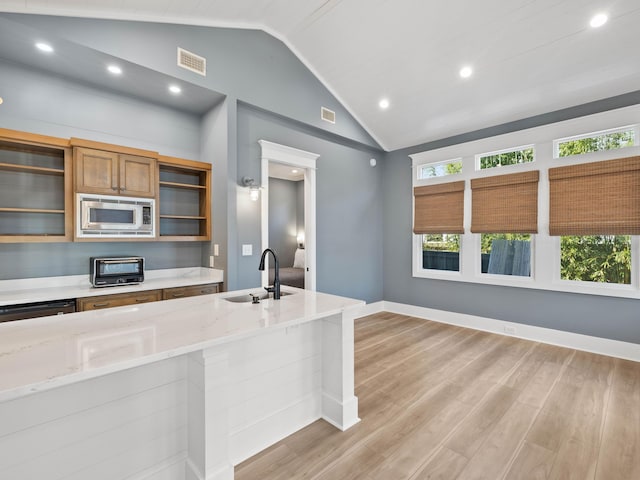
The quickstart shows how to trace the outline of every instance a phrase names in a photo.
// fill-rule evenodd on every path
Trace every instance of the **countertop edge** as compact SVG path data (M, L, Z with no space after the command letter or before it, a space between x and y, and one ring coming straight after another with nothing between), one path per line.
M2 391L0 391L0 403L15 400L33 394L44 392L52 389L69 385L133 368L139 367L159 361L166 360L198 351L225 344L246 339L264 334L266 330L274 331L308 323L360 308L367 304L363 301L352 299L353 304L331 309L308 316L270 326L266 329L237 333L175 348L171 350L155 353L102 367L52 378Z

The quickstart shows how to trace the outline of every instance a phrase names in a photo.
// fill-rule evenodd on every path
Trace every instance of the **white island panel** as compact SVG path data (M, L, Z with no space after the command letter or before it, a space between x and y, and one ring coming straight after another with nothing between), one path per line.
M254 305L227 302L224 297L259 291L235 292L8 323L0 328L0 479L116 479L232 480L234 465L317 419L324 418L343 430L357 422L357 399L353 394L353 315L364 302L289 288L292 295Z

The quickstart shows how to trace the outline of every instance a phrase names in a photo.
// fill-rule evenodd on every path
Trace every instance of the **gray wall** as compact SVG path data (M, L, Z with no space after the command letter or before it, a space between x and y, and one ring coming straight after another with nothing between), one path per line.
M263 32L254 30L201 27L155 23L87 19L1 13L0 17L41 30L52 43L57 36L191 83L199 85L341 136L375 147L380 147L340 103L282 42ZM179 46L207 58L208 76L203 77L178 67L176 63L176 49ZM338 117L335 125L320 120L321 105L334 110Z
M640 102L640 95L635 92L629 94L524 120L417 146L387 154L383 165L384 243L384 299L389 301L479 316L628 342L640 343L639 300L508 287L445 281L412 277L412 184L410 154L563 120L629 105Z
M0 89L5 100L0 109L0 127L68 138L72 136L158 151L164 154L198 159L200 118L126 97L98 90L0 61ZM145 256L149 269L201 266L202 243L159 242L97 243L52 243L0 244L0 279L64 275L88 273L89 256L130 254Z
M317 287L319 291L359 298L370 302L382 300L382 220L381 169L369 166L369 160L373 157L380 158L381 152L342 144L336 139L328 139L318 132L260 110L241 104L238 109L238 184L244 175L260 180L260 148L257 140L263 139L319 154L317 165L316 225L317 231ZM258 269L260 241L260 227L259 202L252 202L245 188L239 188L237 224L240 244L253 244L254 256L239 258L239 288L246 288L261 285Z
M275 178L269 178L269 248L273 249L278 256L280 267L292 267L297 246L298 218L300 210L304 210L304 205L298 204L298 195L299 185L304 183L300 181L293 181Z
M0 109L0 127L66 138L75 137L157 151L166 155L192 159L199 159L200 118L192 115L125 96L90 87L0 60L0 88L4 101Z

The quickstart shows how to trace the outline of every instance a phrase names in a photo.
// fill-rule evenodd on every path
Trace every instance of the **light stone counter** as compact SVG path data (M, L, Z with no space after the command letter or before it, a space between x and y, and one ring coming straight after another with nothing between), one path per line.
M90 284L89 275L80 275L9 280L0 280L0 306L65 299L78 298L120 293L139 292L143 291L223 282L223 270L198 267L152 270L145 271L145 280L142 284L95 288Z
M282 288L293 294L258 304L229 302L224 298L262 292L260 288L0 324L0 478L129 479L232 480L234 465L321 417L343 431L358 422L357 398L354 394L353 321L363 301L286 287Z

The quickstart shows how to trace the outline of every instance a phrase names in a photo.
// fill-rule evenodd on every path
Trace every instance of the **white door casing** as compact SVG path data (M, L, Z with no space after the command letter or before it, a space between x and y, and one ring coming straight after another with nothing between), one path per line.
M305 250L305 289L316 291L316 161L319 155L313 153L260 139L258 142L261 147L261 236L262 247L261 251L268 247L269 227L268 213L269 209L268 195L269 175L269 162L271 161L299 168L304 170L304 188ZM266 267L262 274L262 285L268 285L268 270Z

